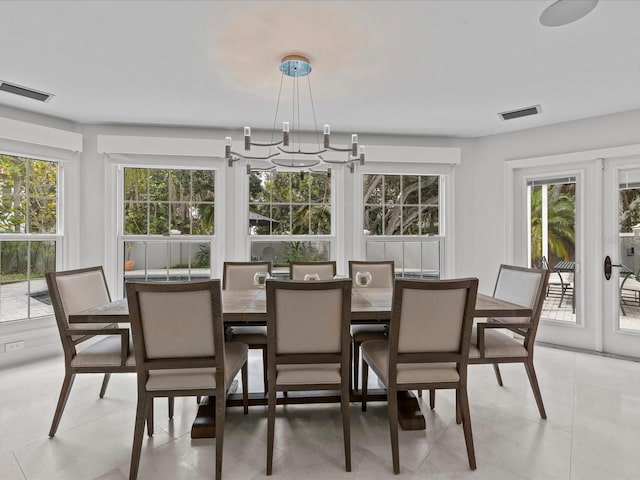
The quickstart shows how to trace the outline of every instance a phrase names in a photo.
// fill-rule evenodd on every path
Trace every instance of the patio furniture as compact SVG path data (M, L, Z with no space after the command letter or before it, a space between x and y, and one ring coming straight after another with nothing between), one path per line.
M558 308L561 307L566 294L570 291L572 298L572 313L575 313L575 303L574 280L575 261L559 261L554 265L549 277L547 290L547 294L551 294L551 289L558 289L560 297ZM546 259L543 258L546 264ZM548 270L548 263L546 267Z
M397 391L402 390L443 389L455 389L457 409L462 418L467 454L470 468L475 471L476 465L467 392L467 366L473 321L474 306L476 302L478 279L468 279L428 281L398 279L395 283L389 340L373 340L362 343L363 356L362 409L366 411L368 369L372 368L387 390L388 413L392 450L393 472L399 474L398 425L397 421L398 411Z
M346 471L351 471L350 424L349 418L350 385L350 336L349 329L351 314L351 280L345 279L324 281L291 281L269 280L267 284L268 374L268 411L267 476L272 474L277 391L313 391L340 390L340 396ZM315 401L310 397L309 402Z
M142 445L143 429L154 398L159 397L190 396L215 396L216 412L216 480L221 479L224 433L225 405L227 393L237 373L241 371L243 391L244 414L248 413L247 345L239 342L224 342L224 334L219 279L201 282L165 283L144 283L132 282L127 284L127 297L135 348L138 394L133 445L129 479L133 480L137 478Z

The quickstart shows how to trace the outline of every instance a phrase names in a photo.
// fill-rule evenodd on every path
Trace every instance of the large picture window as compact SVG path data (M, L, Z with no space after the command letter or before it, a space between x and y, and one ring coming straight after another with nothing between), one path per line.
M55 270L57 248L61 237L58 234L58 189L59 167L57 162L0 154L0 322L31 318L53 314L44 277L46 272Z
M123 244L125 279L188 280L198 278L211 278L211 240L215 230L215 171L209 170L125 167L123 186Z

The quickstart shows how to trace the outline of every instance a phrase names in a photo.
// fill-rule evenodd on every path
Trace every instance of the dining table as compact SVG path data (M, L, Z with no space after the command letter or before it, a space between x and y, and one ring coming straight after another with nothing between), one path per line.
M253 325L266 325L267 309L265 288L248 290L223 290L221 295L223 320L226 327ZM391 317L392 307L393 289L385 288L352 288L351 308L351 324L388 324ZM69 323L129 323L129 318L127 299L119 299L103 305L69 314ZM478 294L473 317L528 317L532 315L532 309L483 294ZM425 421L420 409L418 401L411 392L398 392L400 426L406 430L417 430L425 428ZM209 438L215 436L215 402L205 396L200 405L190 433L193 438ZM278 396L278 404L321 403L339 403L340 397L339 392L289 392L287 395ZM266 392L249 392L249 405L266 405L267 399ZM386 392L382 390L368 391L368 401L386 401ZM227 400L227 406L242 406L241 395L232 393ZM351 389L351 401L361 401L361 392Z

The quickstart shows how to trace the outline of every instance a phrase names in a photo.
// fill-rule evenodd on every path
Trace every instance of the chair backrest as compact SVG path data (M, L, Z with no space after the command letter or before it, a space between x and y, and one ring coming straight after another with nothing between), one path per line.
M87 309L100 306L109 303L111 299L102 266L97 266L86 268L46 273L46 279L53 308L65 355L76 355L74 343L87 336L71 336L67 332L70 327L68 321L69 315ZM82 324L83 328L91 329L93 324ZM102 328L106 325L102 324L98 328Z
M254 275L258 272L266 272L271 274L272 266L272 262L224 262L223 271L223 279L222 288L225 290L245 290L259 288L254 285Z
M289 278L292 280L304 280L304 276L307 274L318 274L320 280L332 280L336 274L336 261L317 261L315 262L290 262L289 269Z
M393 288L394 284L395 276L394 261L349 261L349 276L353 282L353 286L357 287L355 281L357 273L368 271L371 275L371 281L368 286L371 288Z
M210 280L199 282L148 282L128 282L126 286L131 326L135 348L137 374L148 375L149 370L164 369L214 367L224 372L224 338L221 308L220 280Z
M546 294L546 289L549 277L549 269L535 269L501 264L499 270L493 296L505 301L532 308L532 314L531 318L523 317L503 319L511 323L519 322L532 324L525 334L525 346L533 344L537 330L543 304Z
M271 280L267 281L267 327L269 347L269 355L304 354L338 354L349 352L350 338L351 292L351 281L347 279L308 282L302 281L287 281ZM323 363L320 359L317 363Z
M428 363L457 362L461 378L466 379L466 370L477 292L478 280L474 278L448 280L417 280L399 279L395 281L392 312L389 334L389 379L396 378L397 363Z

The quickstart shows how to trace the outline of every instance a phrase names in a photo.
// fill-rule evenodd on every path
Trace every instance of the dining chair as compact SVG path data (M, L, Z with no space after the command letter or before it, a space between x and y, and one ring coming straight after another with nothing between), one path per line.
M319 276L319 280L330 280L335 277L337 270L335 261L324 261L302 262L295 261L297 262L290 262L289 267L289 279L294 280L304 280L305 274L316 274Z
M220 480L222 469L225 413L227 395L237 373L241 371L244 413L248 412L247 363L248 345L238 342L225 342L219 279L199 282L155 282L130 282L126 284L128 304L135 349L138 395L129 479L133 480L137 478L141 453L144 424L154 398L176 396L215 396L216 479Z
M387 288L392 289L394 285L395 275L394 261L352 261L349 261L349 276L353 282L353 288L360 288L356 282L356 276L358 272L368 272L372 275L370 283L366 288ZM360 345L364 342L370 340L385 340L387 328L386 325L381 325L376 320L375 324L352 325L351 330L353 353L353 373L354 389L358 390L360 356Z
M322 281L287 281L267 280L268 378L268 430L267 453L267 476L272 473L277 392L328 390L340 390L346 472L351 470L350 423L349 416L350 380L350 339L349 328L351 312L351 281L347 279Z
M478 282L475 278L451 280L417 280L397 279L395 283L389 339L365 341L362 345L363 360L362 379L362 409L366 412L368 370L370 366L387 390L388 414L390 429L393 469L395 474L399 474L398 423L398 391L429 389L455 389L457 409L461 415L469 465L472 471L476 469L476 465L467 390L467 366Z
M69 315L91 308L109 303L111 299L102 266L95 266L86 268L54 272L49 272L45 275L64 354L65 374L49 434L50 438L55 435L77 374L104 374L99 397L104 397L112 373L124 373L135 372L135 360L128 328L120 328L118 324L96 323L68 323ZM169 398L169 418L173 418L173 399ZM151 415L148 427L150 435L153 431L153 418Z
M265 272L271 275L272 269L272 262L224 262L223 269L223 290L251 290L265 287L259 287L254 284L254 275L258 272ZM264 391L266 394L267 388L267 329L263 326L234 326L230 328L232 340L246 343L250 349L259 349L262 351L263 364L263 379Z
M477 323L473 330L469 355L469 364L492 364L499 387L504 385L498 364L511 363L520 363L524 365L541 418L547 418L534 366L534 346L549 277L549 271L544 269L533 269L502 264L499 269L493 295L496 298L531 308L532 317L498 318L488 318L486 322ZM434 406L435 398L432 390L432 409Z

